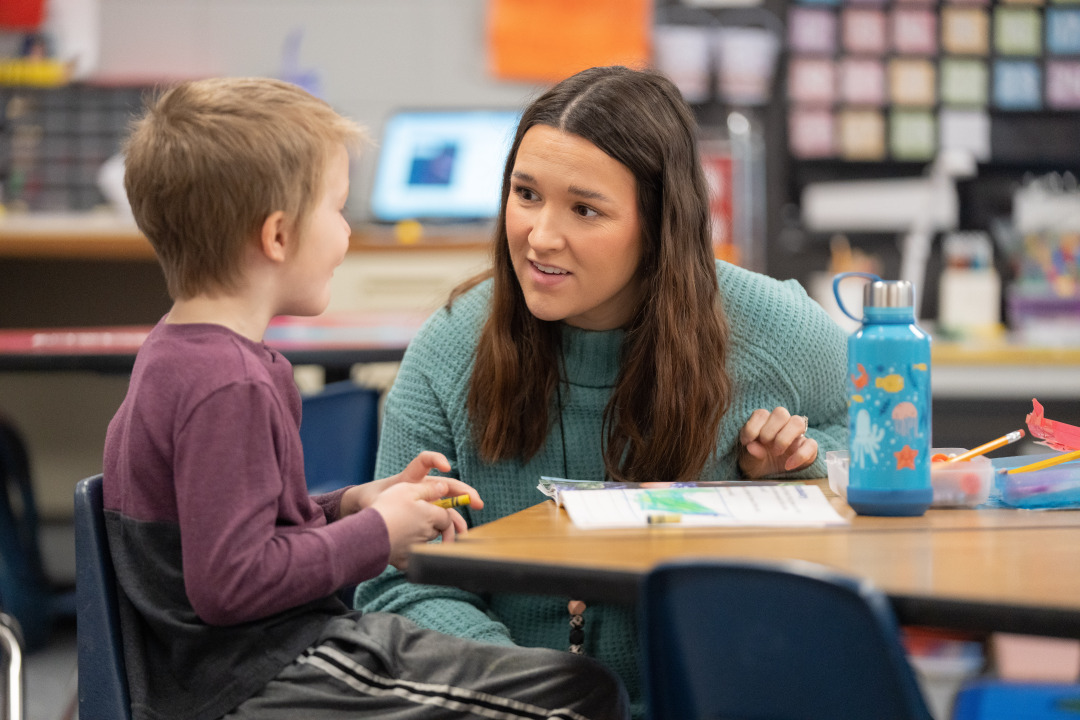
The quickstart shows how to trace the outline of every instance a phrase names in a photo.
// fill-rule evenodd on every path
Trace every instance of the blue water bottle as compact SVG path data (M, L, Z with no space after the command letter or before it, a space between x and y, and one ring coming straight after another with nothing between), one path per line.
M898 516L921 516L932 502L931 468L931 337L917 325L914 312L914 288L909 281L885 281L870 273L841 273L834 278L833 288L837 303L843 313L863 325L848 338L849 462L847 501L856 512L863 515ZM869 279L863 290L863 318L854 317L843 305L839 291L839 282L852 275Z

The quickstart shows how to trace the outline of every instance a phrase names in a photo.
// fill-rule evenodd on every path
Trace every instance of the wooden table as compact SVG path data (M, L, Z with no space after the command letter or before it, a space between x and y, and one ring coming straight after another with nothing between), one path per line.
M551 500L474 529L461 542L414 546L407 575L415 582L452 585L476 592L516 592L557 595L595 601L635 603L641 578L655 563L682 558L731 557L766 560L796 559L822 564L872 581L889 595L901 623L981 631L998 631L1080 638L1080 511L932 509L920 518L885 518L856 516L843 500L830 493L824 481L818 481L850 525L826 528L684 528L673 526L631 530L580 530Z

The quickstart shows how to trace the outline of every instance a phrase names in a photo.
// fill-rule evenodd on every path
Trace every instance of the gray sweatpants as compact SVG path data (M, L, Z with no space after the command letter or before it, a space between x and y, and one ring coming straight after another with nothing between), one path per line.
M399 616L381 613L341 617L330 622L319 640L258 693L225 717L229 720L254 720L335 719L377 717L383 720L402 720L476 717L508 720L549 718L563 720L624 720L629 717L627 693L615 676L594 660L562 651L481 644L421 628Z

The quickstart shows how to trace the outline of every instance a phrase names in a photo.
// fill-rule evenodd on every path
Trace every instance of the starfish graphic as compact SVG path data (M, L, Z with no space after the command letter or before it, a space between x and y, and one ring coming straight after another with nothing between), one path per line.
M899 451L894 453L897 460L896 470L907 468L915 470L915 459L919 452L908 445L906 445Z

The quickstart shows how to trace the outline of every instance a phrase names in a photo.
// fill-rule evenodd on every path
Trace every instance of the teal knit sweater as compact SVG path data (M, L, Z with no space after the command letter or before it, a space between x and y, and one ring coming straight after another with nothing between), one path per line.
M546 444L530 461L482 462L473 443L466 402L477 340L488 311L491 287L489 280L455 301L451 310L441 309L428 320L406 352L397 379L387 398L376 471L378 477L396 474L422 450L437 450L447 455L456 476L475 487L486 503L482 511L463 510L471 526L506 516L545 500L536 487L540 475L603 480L601 417L617 377L622 330L595 332L563 326L563 342L570 390L563 390L562 432L556 419ZM755 409L783 406L794 415L808 415L810 436L819 442L818 458L810 467L786 477L824 477L824 453L846 445L845 335L795 281L782 282L721 262L716 262L721 301L728 318L731 339L728 368L733 381L734 399L718 430L715 454L702 479L737 479L738 431ZM392 569L357 588L356 605L360 610L398 612L422 626L481 641L563 649L568 648L568 598L510 595L482 598L453 588L415 585ZM637 630L632 606L591 605L585 612L585 651L620 674L633 701L635 718L644 717L642 682L637 664ZM564 459L561 436L567 445Z

